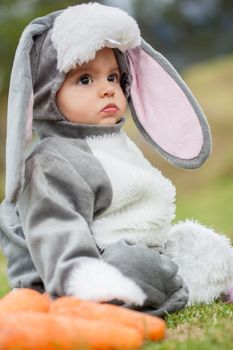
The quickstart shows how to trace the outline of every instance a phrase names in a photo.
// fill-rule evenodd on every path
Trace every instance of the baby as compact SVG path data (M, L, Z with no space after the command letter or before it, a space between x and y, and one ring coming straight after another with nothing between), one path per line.
M124 113L128 102L136 124L144 137L164 156L175 165L192 168L202 165L210 151L210 140L208 124L199 106L175 70L165 59L142 40L136 22L124 12L118 9L91 3L72 7L35 20L25 29L18 48L13 69L9 98L6 188L6 197L0 208L1 246L8 260L8 274L12 287L27 287L49 292L52 296L73 295L80 298L102 302L113 302L157 315L182 309L187 303L210 302L231 286L233 279L233 251L227 239L196 223L188 221L172 226L172 221L175 215L175 189L171 182L167 179L145 159L140 151L121 129L124 123ZM26 140L30 138L32 117L33 127L40 140L26 160Z

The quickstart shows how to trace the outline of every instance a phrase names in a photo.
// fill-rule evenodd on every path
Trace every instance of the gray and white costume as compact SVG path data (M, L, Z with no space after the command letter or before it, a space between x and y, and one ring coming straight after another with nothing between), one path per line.
M143 136L170 162L180 167L193 168L200 166L210 154L211 144L208 124L198 104L178 74L167 60L142 40L136 22L121 10L93 3L72 7L35 20L26 27L17 50L12 73L9 98L6 163L6 197L0 208L1 247L8 260L8 275L12 287L29 287L48 292L55 297L66 294L97 301L118 301L125 305L158 315L178 310L188 303L212 301L231 286L233 279L233 253L227 238L217 235L211 230L191 221L172 225L175 214L175 188L167 179L145 159L140 151L121 129L125 118L114 126L82 125L68 122L58 109L56 103L56 93L64 80L65 74L77 64L81 64L94 58L97 50L105 46L114 48L122 75L122 84L135 122ZM32 125L40 140L28 157L26 148L31 136Z

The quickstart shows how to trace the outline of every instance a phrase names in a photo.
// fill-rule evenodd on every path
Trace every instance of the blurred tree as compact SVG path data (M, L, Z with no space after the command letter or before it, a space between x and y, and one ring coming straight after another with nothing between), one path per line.
M233 30L233 0L134 0L129 1L113 0L104 0L101 2L111 5L118 6L127 11L135 17L141 29L143 37L154 47L165 55L179 70L186 65L195 62L204 60L217 55L228 53L233 51L233 40L232 36Z

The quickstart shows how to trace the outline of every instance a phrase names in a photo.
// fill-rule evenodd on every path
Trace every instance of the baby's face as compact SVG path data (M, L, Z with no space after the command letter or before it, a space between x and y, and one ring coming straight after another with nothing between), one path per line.
M112 49L105 48L98 51L94 60L77 67L68 73L65 80L57 94L57 104L59 109L66 118L68 120L75 123L88 124L114 125L120 120L126 109L126 99L120 85L120 74L118 65Z

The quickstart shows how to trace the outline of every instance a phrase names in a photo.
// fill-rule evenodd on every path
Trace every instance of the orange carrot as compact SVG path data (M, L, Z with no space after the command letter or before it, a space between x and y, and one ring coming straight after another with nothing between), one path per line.
M62 316L47 313L33 312L10 312L0 314L0 349L9 350L33 350L37 349L42 350L75 350L79 349L92 350L131 350L139 348L143 342L142 336L136 330L119 325L115 325L104 322L89 320L77 319L72 317Z
M0 313L4 312L29 311L33 311L48 312L51 300L47 294L42 294L32 289L23 288L13 290L4 296L0 301Z
M121 307L113 305L107 304L101 304L93 302L81 300L77 298L69 296L64 296L66 297L61 297L52 302L50 306L50 313L63 315L85 319L94 320L104 321L109 323L122 325L133 328L139 331L142 335L144 339L157 340L162 340L165 336L165 322L160 318L143 313L131 310Z

